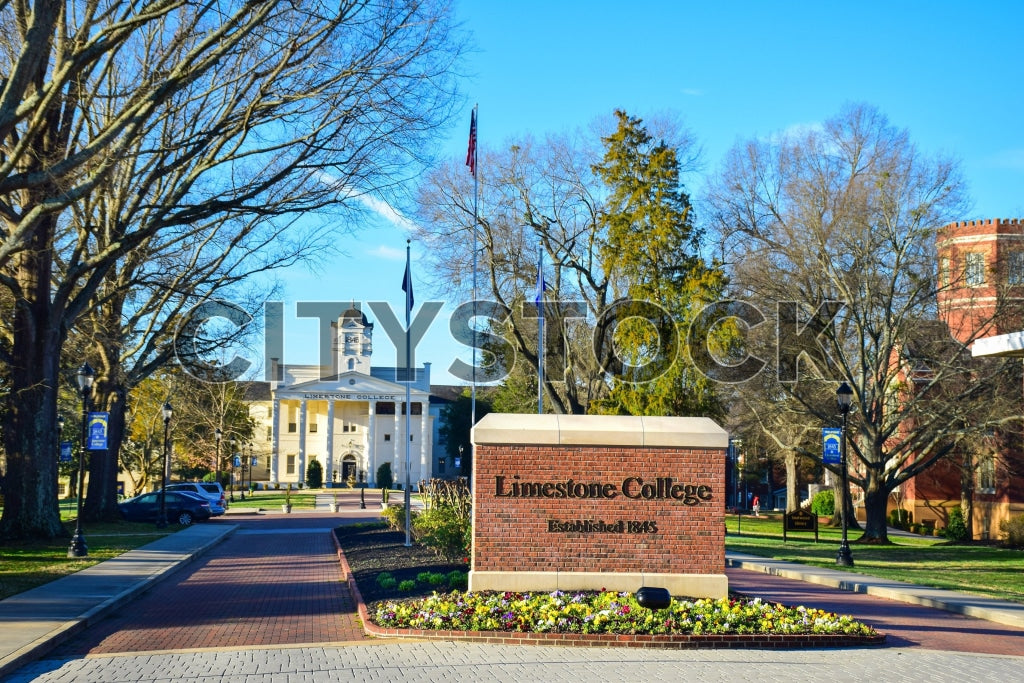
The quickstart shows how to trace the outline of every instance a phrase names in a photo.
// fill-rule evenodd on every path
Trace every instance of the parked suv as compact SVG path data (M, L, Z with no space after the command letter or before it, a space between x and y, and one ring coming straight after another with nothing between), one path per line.
M216 516L224 514L228 506L223 488L220 483L212 482L180 482L168 484L166 488L167 491L183 491L197 494L209 500L211 508L212 515Z

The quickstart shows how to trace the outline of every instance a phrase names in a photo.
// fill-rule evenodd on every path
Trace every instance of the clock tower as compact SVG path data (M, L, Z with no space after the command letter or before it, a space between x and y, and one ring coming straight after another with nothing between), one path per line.
M369 322L366 317L354 303L351 307L342 313L338 320L336 345L337 351L337 370L339 374L352 371L367 375L371 375L372 336L373 324Z

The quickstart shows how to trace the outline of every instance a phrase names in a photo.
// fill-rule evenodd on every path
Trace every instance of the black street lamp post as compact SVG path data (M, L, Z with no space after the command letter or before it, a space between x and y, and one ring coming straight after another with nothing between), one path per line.
M215 431L215 436L216 446L214 463L215 467L215 482L218 484L222 484L220 477L220 469L219 469L221 450L221 444L223 433L220 427L217 427Z
M360 494L360 509L365 509L365 484L366 472L362 470L359 472Z
M81 524L84 481L84 461L86 456L88 444L88 418L90 393L95 377L95 373L88 363L84 363L76 374L76 379L82 399L82 438L80 447L77 489L77 511L76 528L68 550L68 558L85 557L89 554Z
M849 488L848 483L847 452L847 435L848 417L851 407L853 391L849 385L844 381L836 392L838 407L843 416L841 450L841 515L842 539L835 563L841 566L853 566L854 563L848 541L848 526L847 517Z
M248 450L248 454L243 463L243 490L242 494L243 500L247 490L251 497L253 454L254 450L252 445L250 442ZM246 466L248 469L248 484L246 484L245 480Z
M235 478L235 461L234 459L236 455L235 451L236 443L236 439L232 437L229 441L230 447L229 455L231 459L231 474L229 487L230 493L230 501L235 502L234 492Z
M162 408L162 412L164 425L164 455L162 479L160 494L159 498L160 504L159 515L157 519L156 526L161 529L166 528L168 524L166 513L166 487L169 476L170 459L169 456L169 425L173 412L172 405L166 401Z

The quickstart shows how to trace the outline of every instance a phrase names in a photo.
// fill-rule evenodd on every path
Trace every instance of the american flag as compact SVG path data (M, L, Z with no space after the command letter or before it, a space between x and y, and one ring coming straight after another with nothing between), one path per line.
M476 107L471 112L471 121L468 144L466 163L472 175L476 178L477 154L477 124Z

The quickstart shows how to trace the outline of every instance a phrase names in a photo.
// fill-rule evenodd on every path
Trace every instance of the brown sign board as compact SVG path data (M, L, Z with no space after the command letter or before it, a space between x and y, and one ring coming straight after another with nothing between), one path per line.
M815 535L815 543L818 539L818 519L816 515L808 511L801 508L784 515L784 523L783 534L785 542L787 532L792 531L796 532L813 531Z

